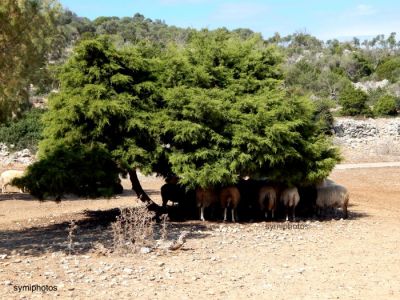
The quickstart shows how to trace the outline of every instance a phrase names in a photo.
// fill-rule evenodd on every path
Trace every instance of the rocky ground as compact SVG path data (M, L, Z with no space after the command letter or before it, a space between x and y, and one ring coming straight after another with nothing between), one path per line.
M39 203L26 196L22 200L13 200L11 195L0 200L0 299L110 299L114 298L127 299L244 299L263 299L267 297L278 299L294 298L317 299L400 299L400 276L398 269L400 262L400 233L398 229L400 224L400 168L367 169L335 170L331 177L338 182L346 185L351 192L350 219L301 220L292 227L283 222L238 223L206 222L193 221L167 224L168 241L173 241L183 231L190 232L186 242L179 250L171 251L160 248L136 254L107 253L107 248L111 245L112 233L109 224L114 212L111 208L129 205L135 202L134 194L127 192L119 198L107 200L92 200L70 199L60 204L49 202ZM151 177L141 179L147 191L158 201L161 180ZM17 291L25 285L39 285L51 290L44 292ZM67 236L71 220L75 220L77 225L72 240ZM161 229L155 225L155 233Z
M189 221L179 223L167 222L165 229L160 225L153 225L155 242L138 248L138 253L112 252L114 235L110 225L114 220L119 208L139 205L134 194L129 189L129 182L124 179L125 194L112 199L89 200L70 197L59 204L50 201L39 202L25 194L0 194L0 299L137 299L244 299L264 299L268 297L275 299L400 299L400 230L400 167L355 168L344 165L332 171L331 178L347 187L350 192L350 218L346 220L328 218L320 220L312 219L291 223L281 221L249 223L235 223ZM399 119L383 120L353 120L338 118L335 124L336 135L335 141L342 149L346 162L352 163L369 162L400 161L400 123ZM23 168L34 159L26 152L14 154L0 145L0 169ZM140 176L140 180L151 197L160 203L160 186L164 183L160 178ZM166 248L184 231L188 231L187 242L175 252ZM166 241L159 237L166 232Z

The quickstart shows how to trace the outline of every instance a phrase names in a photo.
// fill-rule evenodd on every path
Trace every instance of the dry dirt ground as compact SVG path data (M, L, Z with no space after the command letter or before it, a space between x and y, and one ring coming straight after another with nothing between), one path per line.
M146 254L103 254L98 245L109 245L112 239L109 226L114 211L109 209L136 204L135 196L128 191L119 198L107 200L96 200L68 199L59 204L52 202L40 203L25 195L0 195L0 299L155 299L394 299L400 299L400 168L376 168L368 169L335 170L330 177L349 188L351 195L350 218L346 220L303 220L295 224L300 228L289 229L285 222L231 223L194 221L167 224L168 238L173 239L183 230L189 231L188 239L181 249L174 251L156 250ZM162 181L155 178L142 178L143 185L154 199L160 200L159 191ZM73 240L69 244L68 229L70 220L76 220L77 226ZM46 292L36 291L19 291L21 287L30 285L52 289Z

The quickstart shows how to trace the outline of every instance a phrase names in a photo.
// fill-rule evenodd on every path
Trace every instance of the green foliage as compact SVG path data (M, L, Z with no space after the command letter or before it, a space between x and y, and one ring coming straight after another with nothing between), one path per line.
M396 100L393 96L389 95L384 95L375 103L373 111L375 115L379 116L392 115L396 115L397 113L397 105Z
M59 146L51 154L29 166L24 177L16 179L12 183L21 188L26 188L33 195L41 200L50 197L54 197L59 201L64 194L75 194L79 196L97 197L102 196L109 197L118 192L119 182L119 169L107 151L99 146L86 147L84 146L67 147Z
M380 79L387 79L391 81L391 82L395 82L399 81L400 77L400 57L396 57L390 58L378 66L376 70L376 73Z
M288 184L311 182L328 175L339 158L337 151L324 136L318 134L321 130L313 121L313 108L309 100L291 96L282 89L282 77L279 65L281 59L275 48L266 47L260 38L255 36L244 41L223 31L208 32L204 31L192 36L186 48L170 48L166 55L166 71L160 78L167 88L164 94L166 103L161 140L166 145L165 152L173 173L181 177L182 183L192 187L235 183L241 176L264 177Z
M29 108L29 102L30 84L43 76L46 70L47 56L52 49L55 33L55 18L59 10L56 2L49 0L23 0L19 1L11 0L3 0L0 5L0 123L9 119L14 115L19 115L25 110Z
M42 131L43 129L43 125L41 120L44 110L38 109L32 109L32 110L25 112L20 119L15 119L10 121L6 124L0 126L0 142L7 144L8 146L15 145L12 149L16 151L21 150L27 148L33 152L37 151L38 144L41 138Z
M315 107L314 116L314 120L318 123L318 127L319 127L322 133L329 135L333 134L332 133L334 118L332 114L331 109L335 107L335 103L331 100L327 99L318 99L313 102Z
M339 102L342 106L341 114L346 115L353 116L360 115L364 115L371 116L371 111L367 104L368 97L367 94L360 90L355 88L351 85L344 89L340 95Z
M314 121L314 107L308 99L290 95L283 89L280 65L282 58L275 47L266 45L258 34L244 39L242 35L221 30L192 33L186 46L171 44L163 51L148 45L144 47L128 47L118 50L105 38L81 41L74 54L60 72L61 91L49 100L49 109L44 118L45 125L44 138L40 145L39 175L61 156L67 165L56 165L55 169L67 170L71 166L79 165L93 148L102 150L104 155L125 170L138 168L143 172L156 172L165 176L172 173L180 177L182 183L190 187L234 183L242 176L263 177L288 184L309 183L326 177L339 159L337 151L321 132L321 128ZM53 183L51 189L44 184L36 191L58 196L64 191L85 194L88 187L95 195L95 185L67 181L69 175ZM87 168L95 171L103 165L94 163ZM68 156L71 148L78 156Z
M90 144L94 142L101 143L120 160L132 167L144 167L151 158L151 150L157 147L152 141L149 131L150 114L156 104L156 88L151 79L149 63L136 48L131 48L118 52L107 39L88 40L82 41L75 51L75 55L66 63L60 74L61 91L49 99L49 110L44 119L46 126L44 133L44 140L40 146L41 153L49 152L55 146L59 145Z

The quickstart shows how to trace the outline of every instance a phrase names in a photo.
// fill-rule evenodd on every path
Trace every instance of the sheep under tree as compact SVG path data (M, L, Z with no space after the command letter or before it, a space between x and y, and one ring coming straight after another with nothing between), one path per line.
M221 189L220 194L220 200L221 206L224 210L224 221L227 221L227 214L228 206L231 210L232 223L233 222L234 222L238 219L237 214L237 208L240 201L240 193L238 188L234 186L228 186L230 187L225 187Z
M317 187L317 196L316 205L319 213L327 208L342 208L343 212L343 218L348 218L348 213L347 209L349 201L349 192L345 187L341 185L335 184L331 182L329 184Z
M287 188L282 191L280 196L280 200L285 208L286 217L286 221L290 220L288 216L290 208L292 211L292 220L295 221L295 209L300 200L300 198L297 187L293 187L291 188Z
M200 211L200 219L201 221L205 221L204 214L204 209L209 207L217 203L218 201L218 195L215 189L213 188L200 188L200 187L196 189L196 204Z
M270 210L272 219L274 218L275 209L276 209L277 192L275 188L271 186L264 186L260 188L259 192L259 196L258 200L261 211L265 213L265 218L267 219L268 217L268 213Z

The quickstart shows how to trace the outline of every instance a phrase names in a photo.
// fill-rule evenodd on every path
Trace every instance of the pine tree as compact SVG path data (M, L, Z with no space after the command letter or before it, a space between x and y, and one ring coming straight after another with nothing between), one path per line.
M339 159L337 150L325 136L320 135L318 125L313 123L313 107L308 99L295 97L285 92L282 86L282 77L279 65L281 59L276 49L272 47L266 47L258 34L244 40L223 30L218 30L213 32L204 31L193 35L186 48L171 47L166 55L164 73L161 77L164 86L165 106L161 139L164 145L168 145L165 150L172 172L181 177L181 182L192 187L235 183L242 176L260 177L288 184L311 183L327 176Z

